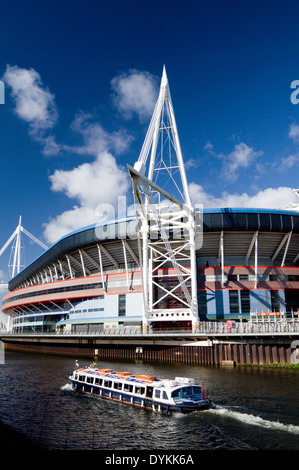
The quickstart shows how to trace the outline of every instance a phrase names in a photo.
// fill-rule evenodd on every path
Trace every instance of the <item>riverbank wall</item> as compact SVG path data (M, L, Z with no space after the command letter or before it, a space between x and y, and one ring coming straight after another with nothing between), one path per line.
M141 359L145 361L176 362L198 364L232 365L237 364L283 364L299 362L299 340L291 337L269 338L232 339L228 340L224 338L195 338L174 336L166 338L145 337L141 334L136 337L102 337L98 336L80 337L73 335L68 337L55 335L1 335L0 339L4 344L6 350L11 350L43 354L51 354L75 357L81 357L101 359L132 360Z

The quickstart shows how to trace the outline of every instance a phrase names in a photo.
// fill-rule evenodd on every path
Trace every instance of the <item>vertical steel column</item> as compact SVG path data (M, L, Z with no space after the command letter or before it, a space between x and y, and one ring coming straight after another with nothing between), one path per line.
M223 231L221 231L220 240L220 253L221 271L221 282L223 286L225 281L224 276L224 236Z
M101 273L102 283L102 287L106 292L106 288L104 278L103 267L102 262L101 249L99 244L97 244L99 260Z
M84 262L82 253L80 249L78 250L79 252L81 263L82 268L83 272L83 276L86 277L86 272Z
M190 224L189 233L190 257L190 261L191 267L190 265L191 275L191 286L192 308L192 326L193 330L197 329L199 325L198 310L197 286L197 271L196 260L195 237L195 222L194 217L189 216L189 226Z
M256 231L255 242L255 289L257 288L258 280L258 231Z
M144 291L144 296L145 296L143 304L143 326L145 331L147 331L149 323L148 320L148 305L149 301L148 288L148 270L149 266L148 259L148 235L149 237L147 219L143 217L142 222L142 227L141 227L143 246L143 253L142 272Z

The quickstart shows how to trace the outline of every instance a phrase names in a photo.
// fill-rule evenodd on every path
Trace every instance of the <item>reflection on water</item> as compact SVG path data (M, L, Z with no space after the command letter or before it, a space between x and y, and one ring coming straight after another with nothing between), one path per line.
M100 365L105 368L122 369L168 378L179 376L195 377L196 382L204 386L206 394L218 405L216 409L187 415L167 416L96 398L78 395L71 391L67 378L74 368L75 358L15 353L7 351L4 365L0 365L0 421L25 434L37 444L48 449L142 450L147 449L177 450L184 449L204 450L221 449L298 449L299 413L297 406L297 394L299 382L299 371L295 370L239 367L232 368L178 364L165 364L134 362L130 363L105 361ZM91 361L81 359L80 366L88 365Z

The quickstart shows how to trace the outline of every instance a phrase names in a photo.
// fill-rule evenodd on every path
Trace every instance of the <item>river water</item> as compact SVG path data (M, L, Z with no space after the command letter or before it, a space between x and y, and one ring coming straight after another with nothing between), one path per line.
M194 377L198 383L203 385L206 393L216 404L216 409L193 413L189 415L168 416L92 397L75 395L70 389L68 377L74 368L76 358L11 352L5 351L5 364L0 365L0 421L26 436L39 447L50 450L95 450L124 451L161 449L167 451L184 449L203 450L299 450L299 406L298 402L299 370L244 367L202 366L181 364L103 361L98 363L101 367L172 378L176 376ZM88 365L94 358L79 360L81 366Z

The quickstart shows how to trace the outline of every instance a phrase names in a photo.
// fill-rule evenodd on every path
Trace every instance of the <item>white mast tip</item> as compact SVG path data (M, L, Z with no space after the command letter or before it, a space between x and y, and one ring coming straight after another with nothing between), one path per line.
M162 86L165 86L168 82L166 71L165 64L163 67L163 70L161 82Z

